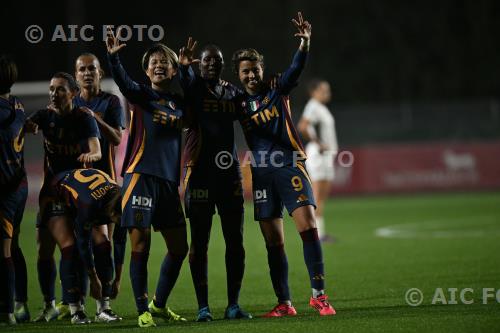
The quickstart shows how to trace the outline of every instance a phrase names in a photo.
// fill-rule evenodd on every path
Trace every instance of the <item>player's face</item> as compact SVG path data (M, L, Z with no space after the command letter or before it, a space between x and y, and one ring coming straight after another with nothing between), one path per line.
M65 79L61 78L54 78L50 80L49 94L50 102L56 109L60 110L64 110L71 106L72 101L75 95L75 93L70 88L68 83Z
M82 56L77 59L76 64L76 71L75 76L77 81L81 87L85 89L89 89L93 88L98 89L100 84L100 81L102 77L102 71L99 62L95 57L89 56Z
M207 80L216 80L220 78L224 63L223 61L223 57L221 52L215 49L208 49L203 52L201 58L200 65L199 65L201 77Z
M263 77L263 69L261 63L258 61L252 61L246 60L240 62L239 66L239 70L238 72L240 81L243 86L248 93L253 94L258 93Z
M320 102L324 104L329 103L331 99L331 93L330 86L328 82L321 82L318 86L314 92L314 96L313 97Z
M146 75L148 76L152 83L156 85L160 85L166 81L170 81L177 72L175 68L172 64L169 58L167 58L164 54L160 53L153 53L149 59L148 67L146 71Z

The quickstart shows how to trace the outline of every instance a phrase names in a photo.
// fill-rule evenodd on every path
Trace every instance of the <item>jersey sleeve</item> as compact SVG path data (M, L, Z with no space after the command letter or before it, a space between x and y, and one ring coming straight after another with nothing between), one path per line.
M44 127L45 129L45 125L47 117L47 110L43 109L37 111L30 116L29 115L28 119L36 124L43 130Z
M191 88L192 88L195 82L196 78L195 74L191 66L179 65L178 77L179 79L180 84L185 93Z
M290 93L293 88L297 85L299 76L302 72L306 62L308 53L303 51L298 50L295 54L293 58L291 66L283 73L279 80L279 85L278 83L279 90L282 94L286 95Z
M124 111L122 106L118 97L113 94L110 98L110 102L108 108L106 111L105 122L110 126L116 129L116 128L125 129L125 122Z
M93 137L100 138L100 134L96 120L91 116L87 114L82 112L82 124L84 127L84 136L87 138L91 138Z
M133 103L137 103L142 99L143 93L141 85L131 79L123 67L121 63L119 58L118 53L110 54L108 52L108 61L111 71L114 80L121 92L129 101Z

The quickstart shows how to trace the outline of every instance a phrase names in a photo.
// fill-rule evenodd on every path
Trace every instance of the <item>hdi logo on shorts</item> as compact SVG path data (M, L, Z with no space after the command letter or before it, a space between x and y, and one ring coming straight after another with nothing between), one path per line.
M209 193L208 189L192 189L190 192L191 198L194 199L208 199L209 197Z
M267 199L267 195L266 190L257 190L254 192L254 196L255 200Z
M132 206L138 206L151 208L152 206L152 198L149 197L137 196L134 195L132 199Z

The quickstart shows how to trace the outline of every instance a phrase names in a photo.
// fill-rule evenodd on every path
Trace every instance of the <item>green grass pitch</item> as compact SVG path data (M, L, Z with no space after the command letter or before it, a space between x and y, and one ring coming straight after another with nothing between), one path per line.
M85 327L74 327L68 322L26 324L0 329L6 332L130 332L134 331L203 332L363 332L371 331L388 332L396 331L407 332L435 331L460 332L500 332L500 304L493 298L487 298L488 304L483 304L482 288L500 289L500 193L462 193L407 196L370 197L331 199L326 206L327 229L339 241L323 246L327 278L327 291L337 311L337 316L322 318L307 305L310 289L299 236L290 218L286 218L286 246L290 267L290 285L298 316L294 318L262 319L257 317L276 304L268 273L265 246L257 224L253 222L251 205L247 205L245 226L246 270L240 301L242 307L252 313L257 319L245 321L221 321L226 303L224 256L224 245L217 217L215 218L209 254L209 295L210 305L216 320L210 323L194 323L197 307L187 261L184 265L177 284L168 302L169 307L191 320L183 324L168 324L157 318L158 328L141 329L136 326L136 312L128 275L129 252L127 254L121 293L113 305L114 310L125 318L121 323L109 325L95 323ZM36 251L34 227L34 210L27 210L22 228L21 242L27 260L29 275L29 306L33 317L42 306L36 273ZM165 247L159 236L154 235L149 266L149 292L152 297ZM436 288L442 288L449 302L448 288L472 288L465 299L472 304L463 304L457 295L457 304L431 304ZM404 299L408 288L419 288L424 296L422 304L416 307L409 306ZM93 318L96 303L89 298L87 304L87 313ZM376 236L377 232L389 237Z

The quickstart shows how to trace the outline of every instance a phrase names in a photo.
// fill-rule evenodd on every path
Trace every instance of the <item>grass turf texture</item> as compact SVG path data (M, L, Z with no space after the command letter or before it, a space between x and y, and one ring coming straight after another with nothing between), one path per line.
M331 199L327 204L325 214L328 231L339 241L323 246L327 278L327 291L337 311L337 316L322 318L307 305L310 292L308 277L302 255L302 247L299 235L289 217L285 220L286 246L290 268L290 285L298 316L293 318L263 319L259 318L245 321L221 321L226 304L224 244L217 216L214 220L209 256L209 302L216 321L209 323L194 323L197 306L188 265L186 261L168 304L176 312L188 318L189 322L180 324L168 324L157 318L158 327L149 329L137 328L137 317L128 274L129 249L127 253L120 297L112 303L114 310L125 318L122 322L110 325L93 323L88 326L72 326L68 321L37 324L30 323L0 329L11 332L125 332L138 331L227 332L331 332L402 331L406 332L437 331L469 332L474 331L494 332L500 328L500 306L495 299L489 299L486 305L482 304L482 288L500 288L500 193L463 193L408 196L374 197ZM257 317L269 310L276 304L268 272L265 246L257 223L253 222L251 205L247 205L245 226L246 270L240 301L243 308ZM34 225L34 209L26 211L22 228L21 241L28 265L29 279L29 307L33 318L41 306L42 302L36 275L36 251ZM431 304L436 288L443 288L448 301L447 288L473 288L474 294L467 294L467 300L474 299L474 304L462 305L457 292L458 305ZM154 235L149 264L149 293L153 296L161 261L165 253L165 247L159 235ZM401 224L405 231L404 238L384 238L375 236L377 228ZM423 304L415 308L408 305L405 300L406 290L414 287L421 289L424 296ZM88 297L87 311L93 320L95 302ZM60 295L59 281L56 294Z

